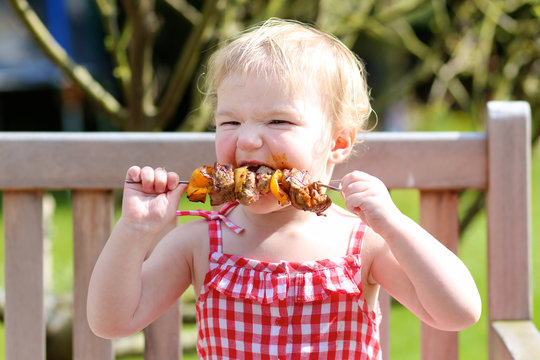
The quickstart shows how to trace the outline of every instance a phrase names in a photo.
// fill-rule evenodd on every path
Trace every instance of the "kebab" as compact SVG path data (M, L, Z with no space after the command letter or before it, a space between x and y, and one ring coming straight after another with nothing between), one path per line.
M283 207L289 203L300 210L316 212L319 216L331 205L332 201L326 194L321 191L321 184L317 182L311 182L309 174L305 170L291 169L275 170L264 165L254 166L243 166L235 169L230 165L215 163L214 166L202 166L196 169L191 176L186 191L187 199L194 202L205 202L208 194L212 207L228 202L237 200L244 205L249 205L258 200L260 196L272 193Z

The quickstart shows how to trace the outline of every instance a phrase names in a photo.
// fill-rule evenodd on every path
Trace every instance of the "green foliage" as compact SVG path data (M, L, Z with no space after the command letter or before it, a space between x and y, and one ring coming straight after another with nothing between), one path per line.
M366 44L369 52L379 51L382 56L366 54L367 59L379 59L387 70L380 71L385 80L380 88L374 89L375 106L379 112L384 112L387 107L403 100L423 108L435 107L465 113L472 119L480 119L486 101L493 99L506 100L520 99L529 101L533 109L533 114L538 112L540 100L539 92L540 64L540 41L538 3L531 1L496 1L486 0L464 1L411 1L340 2L342 8L320 23L341 37L361 55ZM372 86L379 86L378 79L373 79Z

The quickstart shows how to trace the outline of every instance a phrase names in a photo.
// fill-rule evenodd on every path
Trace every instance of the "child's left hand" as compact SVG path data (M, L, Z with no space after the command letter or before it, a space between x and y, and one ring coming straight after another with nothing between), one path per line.
M356 214L372 229L379 234L383 236L384 231L388 229L391 222L401 218L401 213L392 200L388 190L382 181L375 177L360 171L353 171L342 178L342 194L345 200L346 209Z

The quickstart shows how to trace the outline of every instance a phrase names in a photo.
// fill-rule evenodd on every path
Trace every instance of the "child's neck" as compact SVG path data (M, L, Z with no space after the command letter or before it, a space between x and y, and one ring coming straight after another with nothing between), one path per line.
M246 231L239 236L227 237L224 241L224 252L255 259L273 262L278 262L282 260L298 262L345 256L352 227L352 222L338 223L338 229L335 228L335 210L329 209L327 217L319 217L314 213L301 211L292 207L287 207L274 212L262 214L250 211L249 207L240 207L231 215L231 220L241 222Z
M316 221L317 217L316 213L305 211L301 211L295 208L291 205L271 212L261 213L251 211L248 207L241 207L242 216L245 218L248 223L256 227L275 228L280 228L284 226L298 226Z

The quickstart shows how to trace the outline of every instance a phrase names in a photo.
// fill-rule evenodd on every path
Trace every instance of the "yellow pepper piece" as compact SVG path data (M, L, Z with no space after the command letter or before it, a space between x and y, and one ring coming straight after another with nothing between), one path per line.
M206 196L211 190L213 185L212 172L212 166L203 166L198 168L193 172L186 190L186 195L189 201L196 202L200 202L204 203L206 200Z
M283 173L279 169L274 172L274 173L271 178L270 183L270 190L272 193L278 200L281 206L285 206L289 201L289 197L287 193L283 191L283 190L280 185L281 181L282 181Z
M245 166L238 168L234 169L235 194L236 193L237 194L241 192L244 185L246 181L248 175L248 171L249 171L247 166Z

